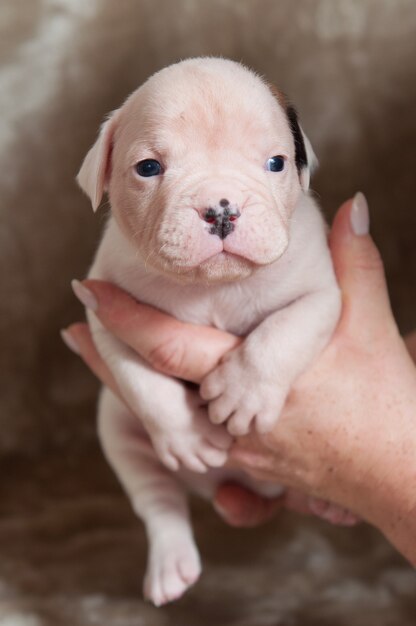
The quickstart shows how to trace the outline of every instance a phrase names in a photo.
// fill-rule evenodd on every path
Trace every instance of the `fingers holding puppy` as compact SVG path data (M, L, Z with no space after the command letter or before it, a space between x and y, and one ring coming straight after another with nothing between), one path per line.
M103 281L83 281L81 290L76 287L76 293L83 303L92 308L104 326L122 341L131 347L159 371L195 382L203 379L200 389L201 397L208 402L208 414L213 425L227 422L228 432L233 436L246 435L255 423L257 432L267 432L272 428L277 419L285 395L274 382L269 384L250 370L241 360L238 347L242 340L228 333L211 328L182 323L152 307L137 302L128 294L119 288ZM61 333L66 344L81 357L98 378L120 396L116 381L95 347L88 324L74 324Z
M229 333L210 327L201 327L179 321L155 308L138 302L126 292L113 284L97 280L85 280L81 284L78 280L73 282L74 293L85 307L92 309L103 325L122 342L128 345L154 368L168 375L199 383L205 375L215 367L222 356L240 343L241 339Z
M211 424L199 397L195 391L192 393L193 403L188 399L184 411L189 410L189 419L193 424L192 430L187 428L177 431L172 430L156 432L150 434L154 446L160 459L169 470L177 471L181 466L198 473L203 473L212 467L222 467L228 458L228 451L232 443L232 438L225 428ZM72 325L61 333L64 341L69 348L81 357L94 374L127 405L110 370L96 349L88 324L84 323L78 323Z
M117 396L121 398L118 386L110 370L99 354L92 338L90 329L87 323L76 323L71 325L66 329L61 331L61 336L64 342L70 350L79 355L90 369L102 383L111 389Z

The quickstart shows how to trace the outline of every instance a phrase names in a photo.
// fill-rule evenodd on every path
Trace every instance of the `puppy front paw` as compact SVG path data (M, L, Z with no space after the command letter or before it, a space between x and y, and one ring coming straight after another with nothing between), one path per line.
M169 470L176 471L183 467L198 473L205 473L209 468L220 467L224 465L228 457L228 451L233 439L223 426L217 426L210 423L205 409L201 409L198 413L193 416L192 422L189 427L158 430L151 434L152 443L159 458Z
M235 350L214 370L203 380L200 389L200 396L208 402L208 413L212 424L221 424L226 422L229 433L234 436L246 435L254 424L258 433L266 433L271 431L278 418L287 396L288 388L282 385L271 377L264 374L247 362L239 351Z

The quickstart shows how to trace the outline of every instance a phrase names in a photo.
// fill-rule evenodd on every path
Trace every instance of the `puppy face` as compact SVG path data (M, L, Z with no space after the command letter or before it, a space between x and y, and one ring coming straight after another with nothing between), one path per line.
M307 157L304 141L293 110L285 107L283 97L276 93L256 75L239 64L227 60L206 58L184 61L158 72L128 98L103 126L98 140L88 154L78 176L79 183L92 199L94 209L99 205L104 189L108 190L114 216L126 236L133 241L145 266L183 281L228 281L248 277L256 268L279 259L288 245L290 216L302 190L309 182Z

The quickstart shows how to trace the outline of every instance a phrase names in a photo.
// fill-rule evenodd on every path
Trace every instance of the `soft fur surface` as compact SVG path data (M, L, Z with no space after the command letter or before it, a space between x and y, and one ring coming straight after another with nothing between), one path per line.
M94 425L96 382L60 343L58 329L83 314L69 290L69 279L84 276L101 227L73 182L80 161L94 139L103 111L111 110L150 73L182 57L218 53L247 63L287 90L297 106L321 163L314 185L329 215L340 201L360 188L369 196L373 232L385 259L394 308L403 331L415 326L414 278L416 273L415 198L416 11L413 0L280 0L215 0L206 3L195 0L126 0L122 3L69 0L6 0L0 7L1 103L0 137L2 154L0 239L2 299L0 307L2 456L2 512L0 522L0 618L5 626L183 624L265 625L278 624L315 625L412 626L416 609L414 572L373 532L364 526L353 530L329 528L325 523L297 520L287 515L265 529L242 531L228 530L206 506L196 509L195 526L207 569L198 588L177 605L159 611L141 603L139 568L145 565L145 537L97 450Z

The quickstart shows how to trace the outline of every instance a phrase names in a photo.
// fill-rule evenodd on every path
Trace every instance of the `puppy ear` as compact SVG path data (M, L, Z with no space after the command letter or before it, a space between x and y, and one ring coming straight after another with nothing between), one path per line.
M94 212L98 208L104 192L107 188L110 171L110 165L113 137L116 125L117 115L117 111L112 113L108 119L101 126L99 135L95 143L87 154L76 178L78 183L84 192L89 196Z
M286 107L286 112L294 140L295 148L295 161L299 176L302 189L306 192L309 189L311 173L318 167L318 161L309 140L303 131L298 121L298 117L295 108L291 105Z
M318 165L318 160L312 148L310 141L304 133L299 123L296 110L289 102L287 97L272 83L266 82L267 85L274 97L285 112L287 117L294 141L295 149L295 161L302 189L306 192L309 188L310 180L311 175Z

